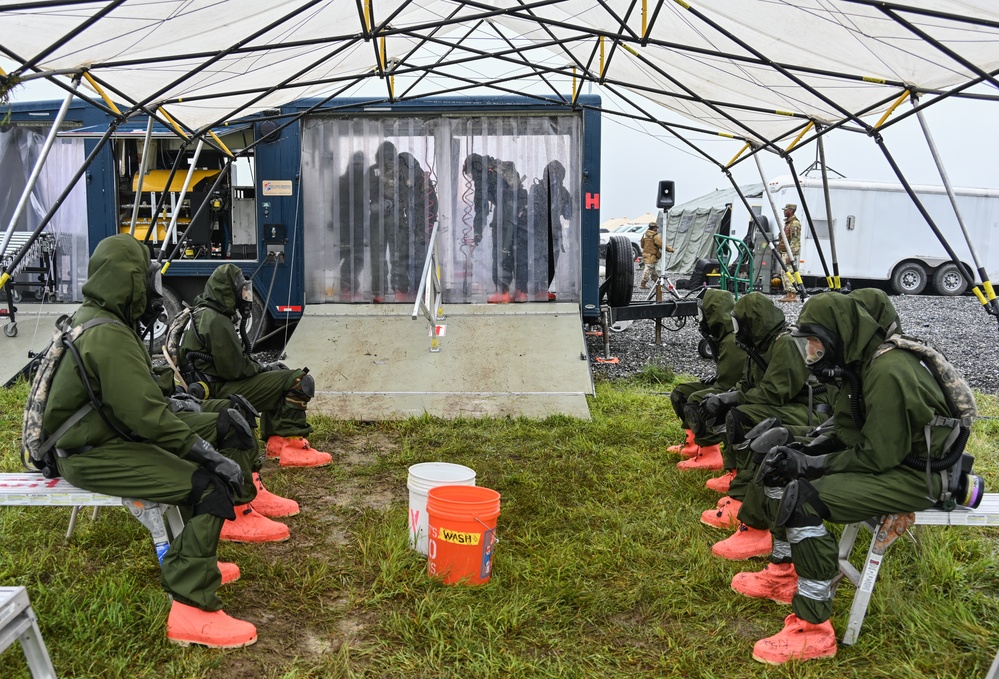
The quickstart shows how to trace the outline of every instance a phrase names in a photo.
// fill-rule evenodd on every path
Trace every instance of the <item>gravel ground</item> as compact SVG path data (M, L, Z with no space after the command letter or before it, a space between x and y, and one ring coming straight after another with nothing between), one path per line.
M961 371L972 387L986 393L999 394L999 362L994 353L999 337L999 326L995 317L989 316L975 297L969 295L955 298L931 296L891 296L906 333L929 341L946 355L951 362ZM604 355L603 337L588 335L586 339L594 375L602 375L612 378L630 376L649 363L660 362L678 374L705 377L714 373L712 363L698 356L697 347L700 338L695 319L689 318L682 328L675 330L677 323L665 318L662 346L655 346L655 322L651 320L635 321L626 331L610 333L610 354L620 360L617 364L599 363L596 359ZM773 295L772 298L785 313L788 323L794 323L803 304L776 302L783 295ZM638 289L638 279L636 275L636 293L647 293Z

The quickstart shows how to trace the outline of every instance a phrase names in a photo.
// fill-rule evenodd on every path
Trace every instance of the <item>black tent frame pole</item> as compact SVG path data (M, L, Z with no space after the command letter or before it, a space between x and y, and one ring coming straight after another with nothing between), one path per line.
M836 246L835 234L831 204L831 199L829 187L828 168L826 161L824 146L824 137L819 136L817 143L822 180L824 200L827 219L827 225L829 233L831 254L833 273L833 289L840 289L841 283L838 256L838 250ZM821 126L817 124L817 131L821 132Z
M791 155L789 153L784 155L787 163L801 204L803 209L805 218L814 243L829 287L834 288L828 265L811 216L807 201L806 201L800 181L797 175Z
M150 224L142 241L144 245L148 245L151 235L156 227L157 222L159 215L165 204L166 198L171 192L170 187L191 140L191 138L186 138L182 142L168 176L155 209L151 216ZM137 195L135 200L139 200L141 196Z
M784 273L788 273L788 269L778 254L777 249L774 245L772 233L768 233L765 229L750 205L746 197L736 182L728 167L724 167L721 169L732 185L756 227L759 233L763 236L771 255L773 261L777 262ZM768 189L764 183L763 190L765 193Z
M432 30L429 36L422 37L420 42L402 58L403 64L409 59L438 32L444 27L440 27ZM424 80L431 71L427 70L423 74L416 78L412 84L400 95L399 99L402 100L416 87ZM458 44L465 40L480 27L482 22L475 22L475 23L464 36L458 39ZM443 62L444 58L452 53L457 48L457 44L451 46L445 54L438 58L434 65L436 67ZM450 21L460 11L460 5L445 20Z
M85 31L119 6L123 4L126 0L113 0L109 4L70 31L64 34L57 40L25 62L14 72L16 73L25 69L30 69L34 70L37 64L45 58ZM7 7L4 11L9 11Z
M994 28L999 28L999 22L962 15L949 13L879 0L843 0L849 3L873 7L882 11L898 11L969 24Z

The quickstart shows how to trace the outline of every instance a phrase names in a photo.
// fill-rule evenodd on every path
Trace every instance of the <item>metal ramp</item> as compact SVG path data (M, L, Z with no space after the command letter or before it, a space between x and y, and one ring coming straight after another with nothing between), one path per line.
M317 394L309 408L336 418L362 420L398 419L427 414L447 418L490 416L524 416L538 419L558 413L589 420L586 395L594 392L577 303L530 303L502 305L447 305L440 352L430 352L429 325L425 319L413 320L409 305L309 305L286 348L288 365L308 367L316 380Z
M56 320L62 315L74 313L80 304L38 304L23 302L17 305L17 333L16 337L0 336L0 385L5 385L16 376L30 361L29 352L38 352L46 348L52 337Z

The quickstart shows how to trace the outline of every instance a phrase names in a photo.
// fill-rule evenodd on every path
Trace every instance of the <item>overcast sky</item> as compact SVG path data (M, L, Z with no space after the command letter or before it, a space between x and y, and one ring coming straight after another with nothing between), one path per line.
M677 204L731 185L720 170L657 126L604 114L602 128L602 150L601 221L619 217L635 217L654 210L658 181L665 179L675 180ZM951 99L927 108L925 117L953 186L999 188L999 137L993 123L999 111L999 102ZM825 142L828 167L850 179L895 182L895 177L874 141L864 134L834 131ZM941 184L915 115L898 125L886 129L882 137L910 182L922 184ZM696 138L696 142L725 163L743 147L741 142L720 137ZM64 91L46 82L30 82L15 92L17 101L62 98ZM732 172L739 185L761 181L755 161L739 163ZM815 144L806 145L792 154L799 174L816 160ZM768 179L788 173L786 163L772 154L763 154L762 161ZM646 109L668 121L691 122L636 95ZM619 109L623 106L594 85L587 93L602 94L605 108ZM12 69L12 62L0 58L0 68ZM910 104L903 104L897 111L906 111ZM981 88L977 92L995 91Z

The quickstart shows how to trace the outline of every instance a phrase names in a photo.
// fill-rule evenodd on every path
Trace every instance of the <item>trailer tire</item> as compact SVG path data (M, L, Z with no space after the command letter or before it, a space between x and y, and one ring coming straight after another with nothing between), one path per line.
M918 262L911 261L904 262L896 267L891 278L891 283L892 287L898 294L905 295L917 295L922 293L927 285L929 277L925 268Z
M936 271L933 278L934 286L937 292L943 296L958 296L964 294L968 287L968 283L966 279L960 272L955 264L951 262L943 265Z
M608 304L613 307L621 307L628 306L631 302L634 286L634 260L631 256L632 251L631 242L623 236L612 236L608 243L605 265L605 275L608 283L607 298Z
M707 339L703 338L698 342L698 354L702 359L713 360L714 358L713 352L710 343Z

